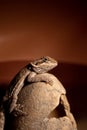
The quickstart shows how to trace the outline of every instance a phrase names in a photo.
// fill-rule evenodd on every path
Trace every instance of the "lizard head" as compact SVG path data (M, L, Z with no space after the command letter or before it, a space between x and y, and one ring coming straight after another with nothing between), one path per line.
M57 66L58 62L57 64L57 61L52 58L48 56L44 56L46 57L43 57L34 61L30 63L32 67L33 70L37 73L43 73L47 72Z

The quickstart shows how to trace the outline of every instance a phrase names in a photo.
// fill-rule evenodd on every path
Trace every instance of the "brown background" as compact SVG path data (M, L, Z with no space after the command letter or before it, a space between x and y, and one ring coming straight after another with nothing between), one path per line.
M61 2L61 3L54 1L55 2L47 1L42 2L38 1L36 2L32 0L32 2L5 2L7 1L0 3L0 61L13 60L20 60L31 59L39 57L43 55L49 55L59 60L72 62L77 63L87 64L87 55L86 57L87 51L87 8L86 3L78 2Z
M78 124L79 130L86 130L87 128L87 111L86 113L87 105L86 101L87 97L87 83L86 79L87 75L87 5L84 1L82 2L75 1L71 2L64 2L38 1L36 2L32 0L31 2L24 1L6 2L7 1L0 2L0 74L1 88L3 87L7 87L7 86L9 82L19 69L33 59L38 58L44 55L48 55L55 58L55 59L59 61L59 66L52 71L61 81L67 90L67 95L69 98L70 103L71 101L71 107L74 114L77 120Z

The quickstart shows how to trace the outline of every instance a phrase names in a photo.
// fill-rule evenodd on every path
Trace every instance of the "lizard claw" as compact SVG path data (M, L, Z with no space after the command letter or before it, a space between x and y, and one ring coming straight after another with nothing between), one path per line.
M14 116L24 116L28 114L21 109L23 109L23 105L17 104L18 105L14 108L13 113Z

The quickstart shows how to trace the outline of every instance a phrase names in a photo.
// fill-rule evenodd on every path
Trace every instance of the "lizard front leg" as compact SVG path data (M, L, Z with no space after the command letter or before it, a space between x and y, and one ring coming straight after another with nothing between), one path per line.
M53 80L51 77L50 78L48 73L41 73L43 74L38 74L33 76L31 75L28 76L27 81L30 82L35 82L33 83L38 82L43 82L47 83L52 86L53 84Z

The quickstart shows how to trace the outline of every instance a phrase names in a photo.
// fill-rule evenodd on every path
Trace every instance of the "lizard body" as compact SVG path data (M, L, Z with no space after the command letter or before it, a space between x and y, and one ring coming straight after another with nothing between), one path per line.
M43 57L34 61L30 62L29 64L19 71L10 84L8 90L7 90L5 95L3 99L3 102L8 101L6 100L10 101L10 105L9 110L10 113L14 110L18 111L20 114L23 114L21 110L20 111L21 107L20 104L17 104L18 95L25 83L25 80L28 76L28 82L35 82L35 76L39 74L41 74L47 72L57 66L57 61L50 57L46 56L44 57ZM37 80L36 82L38 82Z

